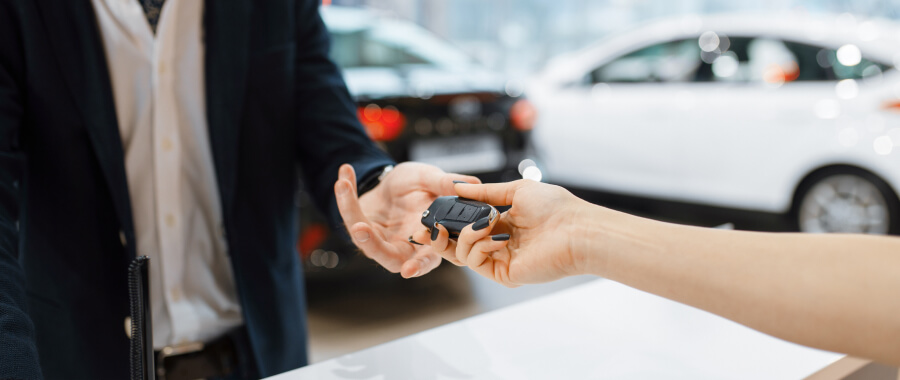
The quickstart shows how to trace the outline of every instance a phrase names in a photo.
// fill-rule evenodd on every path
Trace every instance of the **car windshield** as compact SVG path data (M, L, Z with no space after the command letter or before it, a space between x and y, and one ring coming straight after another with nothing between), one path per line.
M448 43L439 39L426 30L410 22L375 16L370 13L340 9L323 9L323 18L332 36L332 57L342 68L373 67L396 67L408 65L424 65L458 69L467 67L472 63L470 58Z

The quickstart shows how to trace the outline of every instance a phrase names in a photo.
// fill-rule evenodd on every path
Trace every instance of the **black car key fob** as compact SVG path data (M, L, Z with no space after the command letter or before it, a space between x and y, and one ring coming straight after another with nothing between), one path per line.
M433 229L436 222L440 222L448 231L451 239L456 239L464 227L488 216L491 223L499 214L498 210L489 204L456 196L444 196L436 199L427 210L423 212L421 221L424 226L431 230Z

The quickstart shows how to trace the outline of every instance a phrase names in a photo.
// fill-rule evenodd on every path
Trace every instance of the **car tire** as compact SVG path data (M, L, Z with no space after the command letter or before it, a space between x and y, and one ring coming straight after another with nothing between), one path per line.
M857 233L880 234L897 234L900 226L900 202L894 192L887 183L871 173L859 169L847 168L834 168L811 175L801 186L796 196L793 218L799 231L813 233Z

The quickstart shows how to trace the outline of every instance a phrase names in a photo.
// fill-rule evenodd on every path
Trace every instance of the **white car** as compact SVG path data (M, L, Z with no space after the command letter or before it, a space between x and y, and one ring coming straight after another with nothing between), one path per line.
M802 232L830 232L897 233L900 229L900 208L897 197L900 178L900 74L892 65L900 50L900 28L888 22L858 20L847 14L835 17L739 15L697 16L659 22L600 42L596 46L553 60L526 92L540 112L532 140L539 153L547 181L571 187L682 202L787 215Z

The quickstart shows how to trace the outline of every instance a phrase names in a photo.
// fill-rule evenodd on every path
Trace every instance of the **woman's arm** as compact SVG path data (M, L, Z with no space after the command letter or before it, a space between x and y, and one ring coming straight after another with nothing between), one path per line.
M624 214L612 216L610 211L596 207L586 222L583 239L578 247L585 252L584 271L711 312L771 335L804 345L873 359L894 365L900 365L900 238L862 235L823 235L743 232L683 226L647 220Z
M481 274L509 286L553 280L564 276L591 273L717 314L768 334L804 345L874 359L891 365L900 365L900 238L859 235L822 235L729 231L670 224L637 217L584 202L559 187L528 181L517 181L506 184L482 185L457 185L456 190L462 196L500 205L513 205L491 228L473 231L467 226L456 243L448 240L444 229L431 244L437 252L456 263L468 265ZM494 241L488 234L510 233L509 241Z

